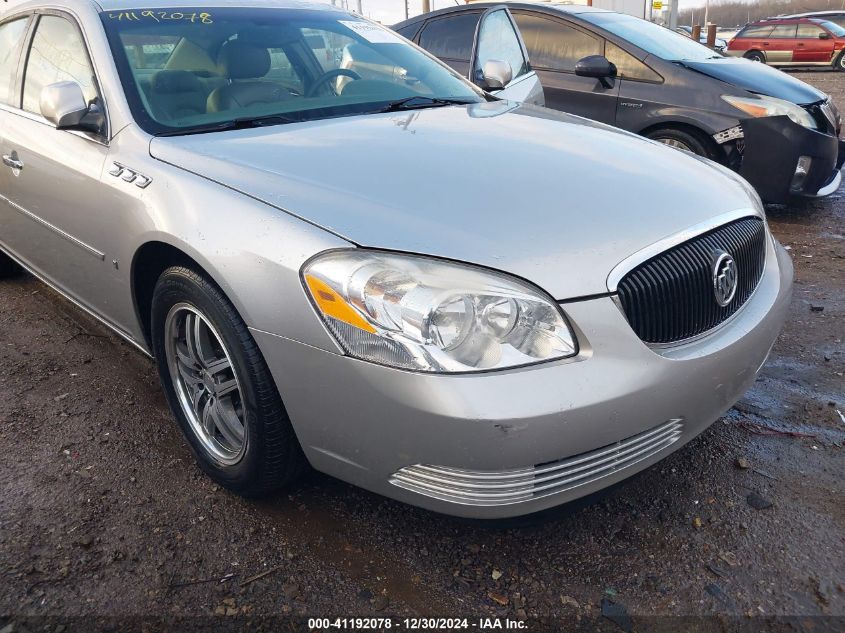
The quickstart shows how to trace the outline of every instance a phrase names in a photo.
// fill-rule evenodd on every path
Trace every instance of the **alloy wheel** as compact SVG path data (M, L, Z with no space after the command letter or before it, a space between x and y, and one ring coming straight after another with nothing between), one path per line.
M694 153L692 149L686 144L678 139L665 137L662 138L659 137L652 139L658 142L673 148L682 150Z
M191 429L209 455L222 465L233 465L243 457L246 447L246 434L242 394L236 370L221 338L208 319L189 303L179 303L170 309L165 322L165 349L169 371L181 408L189 423Z

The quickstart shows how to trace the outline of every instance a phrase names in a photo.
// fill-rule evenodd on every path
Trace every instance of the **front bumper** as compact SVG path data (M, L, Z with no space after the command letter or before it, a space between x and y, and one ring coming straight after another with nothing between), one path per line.
M447 376L395 370L334 354L260 331L252 331L274 376L300 442L312 465L319 470L386 496L443 513L476 518L500 518L531 513L572 500L611 485L655 463L702 432L743 394L756 376L784 322L792 287L792 263L785 251L767 239L767 265L756 292L736 315L712 333L686 345L652 350L636 337L611 297L564 304L582 345L578 358L507 371ZM606 463L608 446L620 467L603 469L578 484L507 497L440 494L430 487L409 485L405 474L419 475L419 466L433 467L449 481L452 470L472 490L474 479L519 476L529 485L524 473L557 464L570 471L583 463ZM636 452L641 459L621 459Z
M746 119L741 123L745 141L745 148L739 173L755 188L766 203L784 203L792 196L807 197L819 197L831 194L837 189L841 180L840 170L845 160L845 142L835 136L806 128L795 123L785 116ZM797 188L792 187L797 165L801 156L810 157L811 165L806 176Z

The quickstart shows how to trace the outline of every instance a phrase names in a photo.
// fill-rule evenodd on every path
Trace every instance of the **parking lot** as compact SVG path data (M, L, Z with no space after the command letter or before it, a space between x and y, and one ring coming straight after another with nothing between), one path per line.
M789 322L755 385L735 407L696 440L657 465L597 498L522 521L492 524L451 519L394 502L315 473L287 493L260 501L243 500L218 488L198 470L168 410L153 363L32 277L0 282L0 629L6 633L41 623L40 617L98 616L112 622L151 622L171 617L355 616L506 616L517 619L579 618L625 629L626 617L726 615L750 617L835 615L845 624L845 345L845 193L824 200L768 209L771 229L792 254L797 280ZM845 74L819 72L795 74L832 95L845 108Z

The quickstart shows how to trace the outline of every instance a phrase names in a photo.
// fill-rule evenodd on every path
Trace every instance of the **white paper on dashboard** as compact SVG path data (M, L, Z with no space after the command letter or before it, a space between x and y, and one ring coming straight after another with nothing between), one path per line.
M362 21L340 21L340 23L352 30L371 43L400 43L403 41L399 36L385 28L378 25Z

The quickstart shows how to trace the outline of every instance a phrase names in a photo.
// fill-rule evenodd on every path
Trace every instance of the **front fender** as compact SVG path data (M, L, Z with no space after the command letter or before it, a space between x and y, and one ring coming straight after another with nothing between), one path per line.
M169 166L147 191L148 227L135 236L131 248L133 264L142 247L153 242L165 244L193 259L221 289L250 328L268 332L336 353L337 346L315 314L300 281L300 268L305 261L324 250L352 247L346 241L273 207L174 166Z
M795 123L786 116L776 116L743 120L742 124L745 140L745 148L741 167L739 173L754 186L764 201L770 203L783 203L792 195L813 195L829 181L839 167L840 141L836 137L809 129ZM791 185L800 156L809 156L812 160L810 170L800 189L791 192Z

